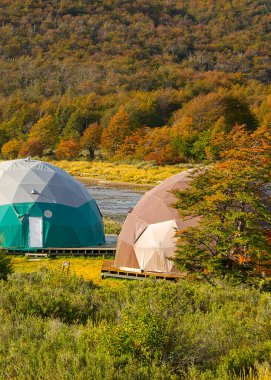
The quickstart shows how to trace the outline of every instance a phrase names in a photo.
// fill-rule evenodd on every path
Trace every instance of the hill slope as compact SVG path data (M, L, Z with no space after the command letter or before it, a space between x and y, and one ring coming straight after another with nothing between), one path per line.
M1 52L0 93L8 95L19 89L28 90L30 94L49 96L56 94L62 94L69 89L75 90L79 93L96 92L103 94L122 90L139 90L148 91L162 87L179 88L188 69L206 71L242 72L248 77L267 82L271 80L270 57L271 3L265 0L234 0L229 2L213 0L208 1L196 0L137 0L133 1L127 0L83 0L79 1L71 0L29 0L24 2L7 0L0 0L0 23L1 27L0 40Z

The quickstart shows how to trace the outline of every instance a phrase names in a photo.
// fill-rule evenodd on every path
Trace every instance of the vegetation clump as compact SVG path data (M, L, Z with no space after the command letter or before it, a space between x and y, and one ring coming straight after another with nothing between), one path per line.
M210 275L227 275L231 274L242 275L244 279L251 276L260 275L259 268L270 273L269 266L271 249L270 230L271 223L270 208L270 201L271 137L269 129L262 127L251 134L242 127L237 127L229 134L227 140L222 132L216 140L216 144L221 160L209 166L201 169L191 182L188 191L176 191L178 201L176 205L182 217L200 216L200 221L197 227L192 227L179 232L179 242L176 261L180 267L193 272L204 273Z
M103 217L103 221L104 225L105 234L114 234L118 235L120 233L122 226L123 225L119 222L109 217Z
M111 181L124 182L143 185L156 184L175 174L186 169L186 165L173 165L175 166L168 165L161 167L148 162L126 164L128 163L114 162L94 162L80 161L72 162L65 160L61 161L52 161L53 164L68 172L70 175L89 178L100 181Z
M236 379L246 378L244 374L250 374L250 379L256 379L265 372L270 375L270 355L271 351L269 313L271 302L270 294L244 286L233 288L224 282L215 281L215 286L202 282L183 280L177 283L147 281L126 283L113 288L105 287L100 288L87 281L74 276L43 269L36 273L11 275L6 282L0 282L0 379L51 379L53 372L55 380L64 379L172 379Z
M13 267L11 258L8 256L7 256L5 251L0 249L0 280L6 280L9 274L11 274L13 271Z

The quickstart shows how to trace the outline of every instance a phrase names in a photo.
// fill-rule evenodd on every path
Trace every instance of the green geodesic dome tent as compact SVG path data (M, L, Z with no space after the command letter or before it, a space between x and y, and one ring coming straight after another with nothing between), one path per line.
M95 201L81 184L64 171L48 163L34 160L29 157L24 159L0 162L0 246L11 249L32 249L54 247L82 247L102 245L105 241L104 231L101 213Z

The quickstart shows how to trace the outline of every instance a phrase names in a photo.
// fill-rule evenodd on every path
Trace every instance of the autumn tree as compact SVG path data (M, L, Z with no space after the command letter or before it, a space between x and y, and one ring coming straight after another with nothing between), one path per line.
M110 157L114 156L117 151L124 142L126 137L131 134L131 131L129 121L129 117L126 111L121 107L118 112L112 117L108 126L108 127L103 130L101 140L101 147L104 152Z
M7 119L0 124L0 147L4 145L7 142L11 140L18 139L21 134L22 125L21 124L17 117L13 116L13 117Z
M218 158L211 155L212 147L211 140L214 140L216 133L225 132L230 132L236 124L245 125L248 130L256 130L258 123L256 117L250 110L247 103L237 97L230 94L211 93L207 95L200 95L184 105L182 109L176 112L174 116L174 128L177 132L177 137L174 142L178 141L180 150L182 151L187 160L194 159L202 161L206 159L211 160Z
M37 123L33 125L30 131L28 138L29 142L32 140L39 139L44 148L54 148L54 147L58 140L58 132L54 122L53 116L47 115L37 121Z
M21 157L32 156L36 156L41 157L43 154L45 147L44 141L43 141L39 138L33 138L28 140L22 144L19 150L19 156Z
M192 153L193 145L197 140L198 134L193 118L188 116L186 117L182 117L182 119L172 127L172 137L171 142L173 151L175 156L181 156L183 161L188 161L192 157Z
M197 160L201 162L206 161L213 162L219 159L219 155L220 151L225 145L223 142L221 146L222 139L227 142L228 138L227 127L225 123L225 118L221 116L217 121L212 127L199 133L192 141L188 154ZM238 126L239 125L235 125L233 129L235 131ZM242 128L246 128L243 125Z
M67 140L61 140L57 146L55 150L55 153L58 159L64 159L71 160L77 158L79 154L80 150L80 146L79 142L75 139L71 139Z
M78 138L83 132L86 127L86 118L82 112L83 111L77 110L71 114L64 129L63 128L62 136L65 138Z
M205 95L203 94L196 97L186 104L178 111L174 114L174 124L177 124L181 122L183 118L192 117L196 132L200 132L210 128L222 117L224 117L224 124L229 132L235 124L246 125L249 130L254 130L257 128L258 124L257 120L249 108L249 105L243 100L237 97L227 93L223 94L217 93L212 93Z
M140 128L135 131L131 134L126 137L123 143L119 148L116 153L116 158L123 159L128 159L144 160L145 157L148 151L146 148L146 142L149 141L149 137L148 133L150 132L150 128L144 127L146 128Z
M171 127L165 126L166 127L156 128L151 130L146 137L146 140L144 144L146 151L145 160L149 161L151 160L155 161L159 165L170 164L174 164L180 162L180 156L173 153L173 148L172 144L173 134L172 136L173 131Z
M18 157L19 151L21 147L21 142L17 140L14 139L9 141L2 146L1 152L4 159L14 159Z
M201 216L201 221L198 227L189 228L183 231L179 231L179 241L176 260L179 267L193 272L207 273L210 275L230 273L242 275L246 278L254 274L253 270L258 261L263 261L270 258L271 243L268 237L271 227L269 192L271 161L271 133L265 128L261 128L252 133L239 126L229 135L224 151L220 153L222 161L203 169L192 179L190 188L187 192L177 191L178 200L177 207L182 217Z
M80 143L81 147L88 150L90 160L94 160L94 154L96 149L98 149L101 143L102 128L101 127L98 123L93 123L88 126L85 130L80 140Z
M140 128L127 137L116 153L116 158L124 159L124 158L150 161L154 161L159 165L179 163L185 161L185 158L176 139L176 132L174 128L167 126L154 128Z

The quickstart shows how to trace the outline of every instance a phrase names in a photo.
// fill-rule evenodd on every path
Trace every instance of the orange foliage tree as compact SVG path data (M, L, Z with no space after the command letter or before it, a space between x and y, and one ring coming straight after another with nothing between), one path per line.
M120 158L154 161L159 165L180 163L185 160L181 150L175 140L177 133L175 128L164 126L166 127L150 128L142 128L137 130L127 137L116 153L116 158Z
M57 146L55 150L56 157L59 159L65 159L69 160L77 158L79 154L80 150L80 145L78 141L74 139L71 139L67 140L61 140Z
M112 117L107 128L104 129L102 133L101 143L101 147L104 152L110 157L114 156L120 147L124 142L126 137L131 134L131 131L128 113L123 109L125 108L120 108L118 112Z
M156 128L150 131L146 137L145 147L146 153L145 160L154 160L157 164L162 165L167 164L171 164L179 162L179 158L173 154L173 149L171 144L172 138L172 128L165 126L166 127Z
M32 156L42 156L43 152L45 148L45 144L44 143L41 139L37 138L33 138L23 143L19 151L19 156L21 157L25 157L29 155Z
M177 133L175 140L175 144L187 159L196 159L200 161L205 160L213 160L216 156L212 150L212 144L211 140L214 140L214 136L222 131L229 132L236 124L245 125L248 130L255 130L258 125L256 117L250 110L248 104L241 99L230 94L214 93L197 96L189 102L180 110L175 113L173 126Z
M128 159L135 159L142 160L145 158L146 152L146 148L144 145L148 139L147 135L148 137L149 128L140 128L134 132L130 135L126 137L123 143L119 148L116 153L116 158L123 159L123 158Z

